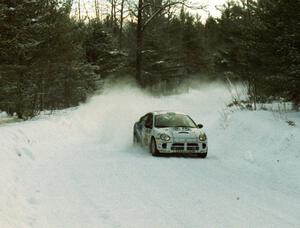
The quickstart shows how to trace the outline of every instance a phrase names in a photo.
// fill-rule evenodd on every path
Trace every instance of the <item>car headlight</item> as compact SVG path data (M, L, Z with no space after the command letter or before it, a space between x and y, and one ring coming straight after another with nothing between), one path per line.
M207 137L205 133L200 133L199 138L200 141L206 141L207 139Z
M170 136L169 136L166 134L161 134L160 137L161 140L168 141L170 140Z

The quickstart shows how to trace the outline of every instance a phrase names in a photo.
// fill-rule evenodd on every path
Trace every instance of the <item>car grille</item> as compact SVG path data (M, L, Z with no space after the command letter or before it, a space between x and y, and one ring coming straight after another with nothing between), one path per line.
M171 147L171 150L184 150L184 143L173 143Z
M187 150L190 151L199 150L199 145L196 143L187 143Z
M185 150L190 151L195 151L199 150L199 146L198 143L173 143L171 147L171 150L176 150L176 151L180 150L181 151Z

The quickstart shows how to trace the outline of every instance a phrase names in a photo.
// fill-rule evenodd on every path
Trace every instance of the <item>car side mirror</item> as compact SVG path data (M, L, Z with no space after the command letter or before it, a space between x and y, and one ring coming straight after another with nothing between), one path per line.
M201 124L197 124L198 128L203 128L203 125Z

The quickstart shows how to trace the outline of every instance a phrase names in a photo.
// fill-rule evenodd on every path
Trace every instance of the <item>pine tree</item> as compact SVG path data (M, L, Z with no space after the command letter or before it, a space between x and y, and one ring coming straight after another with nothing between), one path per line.
M83 70L88 70L89 66L84 62L85 56L82 48L81 33L75 22L71 20L69 16L70 10L70 4L60 4L54 0L42 0L40 1L4 1L1 6L1 10L0 29L1 29L0 46L1 51L0 58L0 109L13 113L17 113L19 118L27 118L36 115L40 110L49 109L61 108L75 105L84 100L87 93L94 89L93 81L94 74L86 75Z

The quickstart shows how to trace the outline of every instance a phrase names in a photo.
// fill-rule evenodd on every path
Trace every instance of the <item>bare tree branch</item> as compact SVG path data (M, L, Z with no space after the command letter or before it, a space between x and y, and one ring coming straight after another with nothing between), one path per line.
M206 8L205 6L201 6L195 7L187 4L183 1L177 1L173 2L170 2L165 4L157 10L146 20L142 26L143 31L147 25L157 16L161 14L167 8L176 5L181 5L186 7L192 9L204 10Z

